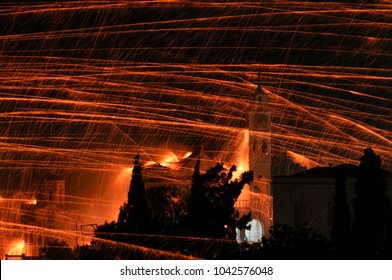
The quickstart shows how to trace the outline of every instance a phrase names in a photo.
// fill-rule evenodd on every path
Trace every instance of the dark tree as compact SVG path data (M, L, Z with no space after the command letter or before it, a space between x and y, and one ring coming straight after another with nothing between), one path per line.
M262 248L258 257L262 259L326 259L330 258L329 243L326 237L316 232L312 229L304 225L293 227L286 224L277 224L270 228L270 238L263 238L262 244Z
M248 223L252 220L252 216L251 212L249 212L241 217L238 216L240 216L238 210L236 213L236 228L238 228L239 232L239 237L241 242L244 241L245 241L245 230L250 230L251 228L251 224Z
M109 223L110 222L105 221L103 225L98 225L95 231L95 233L107 233L116 232L117 224L113 221Z
M46 245L40 248L40 255L42 259L47 260L70 260L74 258L73 251L68 245L66 241L62 240L55 239L51 239L46 242Z
M137 233L145 233L149 231L151 227L149 210L146 198L144 183L142 176L142 168L139 161L139 154L134 159L134 164L130 186L128 193L128 200L124 205L120 207L117 226L118 226L118 231L122 232Z
M196 165L192 183L189 206L190 218L195 235L208 237L221 238L227 236L235 236L235 229L239 216L234 205L244 185L253 181L253 172L244 172L239 179L233 179L233 173L237 168L233 165L227 173L225 169L221 163L207 170L205 174L200 175L200 162L198 161Z
M188 208L187 201L189 194L189 189L176 186L159 186L147 189L146 192L146 196L149 206L149 210L151 215L151 219L154 231L162 233L167 232L174 231L183 226L183 224L188 213Z
M204 220L208 214L207 210L208 211L207 207L208 203L207 198L205 194L206 191L203 185L201 180L200 167L200 159L198 159L194 168L194 172L192 178L191 190L190 192L188 205L189 209L189 219L192 225L195 235L199 236L203 234L206 230L206 224Z
M117 251L119 251L120 250L115 250L115 245L112 244L114 243L108 243L104 241L102 241L92 240L90 244L86 244L79 246L78 245L75 249L75 259L78 260L112 260L119 259L120 255Z
M386 194L387 183L381 165L381 160L380 156L376 155L371 148L364 149L364 154L360 159L356 185L355 186L356 196L353 200L354 211L353 228L353 240L356 250L358 250L374 254L382 254L391 248L391 223L392 211L390 201Z
M347 202L346 185L346 178L345 171L342 166L341 168L337 168L335 178L335 192L334 201L332 209L333 213L332 222L331 238L335 247L339 252L345 251L350 248L351 238L351 219L349 205Z

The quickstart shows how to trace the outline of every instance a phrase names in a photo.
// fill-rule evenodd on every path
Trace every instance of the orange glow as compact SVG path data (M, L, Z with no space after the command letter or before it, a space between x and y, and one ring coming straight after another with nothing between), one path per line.
M192 153L193 152L188 152L182 157L184 158L188 158Z
M244 202L249 202L251 198L251 194L250 187L247 183L243 188L240 195L237 200L239 204L240 204Z
M153 165L157 163L154 161L149 161L145 163L144 166L144 167L148 167Z
M177 157L174 153L175 152L170 152L169 155L167 155L163 161L164 163L168 163L169 164L174 162L178 162L179 161Z
M159 162L160 165L171 168L178 168L178 167L175 163L179 162L179 160L175 153L171 151L168 154L163 157L162 161Z
M246 129L239 132L239 140L236 144L234 148L238 150L236 150L236 155L233 161L233 164L235 164L237 168L237 171L233 173L233 178L235 179L239 178L242 173L249 170L249 131L250 130Z
M11 249L10 249L7 254L10 255L22 255L24 252L25 247L25 243L24 240L19 241L15 242L11 245Z
M35 199L31 199L33 200L28 201L28 204L36 205L37 204L37 200Z
M221 159L229 169L232 163L237 166L234 179L249 168L249 108L259 75L263 90L268 96L271 113L271 153L278 166L288 160L308 168L346 163L357 164L364 148L371 147L381 156L384 169L392 171L391 93L392 71L387 62L391 60L389 31L391 27L390 1L359 1L360 5L345 2L311 1L271 1L72 1L58 0L55 4L40 0L38 5L16 1L12 4L0 4L3 28L0 37L0 102L2 129L0 137L2 158L0 164L4 174L23 173L26 177L20 178L22 189L29 188L30 178L40 177L40 172L65 174L75 197L65 196L66 206L89 207L90 211L83 218L102 221L114 219L129 187L132 170L132 159L139 152L145 168L158 163L173 169L178 167L178 162L190 156L193 145L201 141L210 160L203 161L203 166L212 166ZM16 215L22 203L36 204L35 194L12 197L3 192L0 201L6 215ZM13 176L2 175L2 189L15 189ZM247 185L239 198L247 201L254 194Z

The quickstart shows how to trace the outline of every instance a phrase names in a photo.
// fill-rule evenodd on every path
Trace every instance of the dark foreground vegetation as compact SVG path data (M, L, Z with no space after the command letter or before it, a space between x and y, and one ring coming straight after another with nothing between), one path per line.
M253 172L245 172L237 179L233 179L234 166L229 170L225 170L221 162L201 175L198 161L195 167L190 192L187 197L170 188L158 188L162 193L153 195L160 197L161 204L159 209L160 215L151 215L155 210L147 202L152 200L146 196L139 157L135 156L134 167L127 202L120 207L118 220L98 226L95 232L95 236L90 244L76 247L71 253L65 244L55 244L56 250L48 248L45 254L46 258L63 258L86 259L265 259L392 259L392 209L390 201L386 195L387 183L381 168L381 158L368 147L360 159L359 170L355 187L356 197L350 203L346 197L345 174L339 169L336 175L335 186L336 191L333 208L333 224L330 238L321 235L306 225L294 227L284 224L276 224L270 228L269 237L254 243L238 243L235 238L235 228L244 228L251 217L251 213L240 216L234 205L244 185L253 181ZM353 205L354 213L350 213L349 203ZM164 203L165 197L170 199Z

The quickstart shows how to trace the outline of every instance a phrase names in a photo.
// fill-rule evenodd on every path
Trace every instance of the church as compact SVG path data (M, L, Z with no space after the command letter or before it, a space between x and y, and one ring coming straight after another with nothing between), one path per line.
M248 169L253 171L254 175L254 180L252 184L244 188L235 205L236 209L242 214L252 213L252 218L250 230L245 230L241 232L237 229L237 241L242 242L246 241L251 242L259 242L263 236L268 236L268 230L272 224L272 213L273 203L271 187L271 126L272 116L267 95L264 91L259 81L255 92L250 96L248 101L249 105L247 113L247 131L246 135L247 145L246 151L244 156L247 160L244 170ZM198 158L201 162L201 170L205 171L221 160L211 158L204 150L201 144L188 156L176 162L156 163L144 167L143 176L146 190L152 187L167 186L175 186L189 189L191 185L192 175Z

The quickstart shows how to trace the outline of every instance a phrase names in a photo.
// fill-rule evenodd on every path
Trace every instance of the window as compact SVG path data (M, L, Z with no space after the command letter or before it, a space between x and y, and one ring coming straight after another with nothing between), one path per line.
M261 222L255 219L253 219L246 225L251 227L250 228L245 230L240 231L237 227L236 230L236 239L238 243L245 242L243 241L250 242L260 242L263 236L263 226Z

